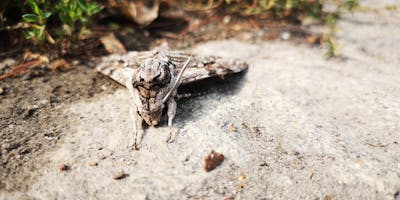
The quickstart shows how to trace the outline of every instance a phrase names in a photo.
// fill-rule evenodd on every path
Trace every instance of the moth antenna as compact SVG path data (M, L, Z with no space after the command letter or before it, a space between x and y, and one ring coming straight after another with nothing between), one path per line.
M171 89L170 89L166 95L162 100L163 105L169 98L172 94L175 89L179 86L179 84L184 72L192 58L192 56L190 56L187 60L183 67L182 68L174 84Z

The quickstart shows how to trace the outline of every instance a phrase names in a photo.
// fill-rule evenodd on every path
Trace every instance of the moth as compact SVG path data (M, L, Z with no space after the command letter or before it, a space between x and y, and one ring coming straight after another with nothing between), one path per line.
M158 124L162 118L165 107L168 118L169 135L167 142L171 141L174 137L176 133L172 128L177 106L176 100L177 96L177 90L179 86L212 77L218 76L222 77L229 74L236 73L246 70L249 66L246 62L236 59L226 59L215 56L209 56L193 55L189 52L172 50L165 46L156 48L150 51L132 51L125 54L113 54L103 57L101 62L97 66L97 71L111 78L124 86L128 89L131 96L131 106L130 113L133 122L133 126L129 146L137 150L140 148L144 131L143 126L143 122L150 126L154 126Z

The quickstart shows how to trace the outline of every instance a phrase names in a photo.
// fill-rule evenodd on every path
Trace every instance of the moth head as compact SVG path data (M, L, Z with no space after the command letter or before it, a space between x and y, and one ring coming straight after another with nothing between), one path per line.
M155 52L154 55L149 58L146 59L140 66L137 73L135 78L135 82L148 85L152 85L152 83L158 83L167 85L170 82L171 78L171 70L175 66L170 62L168 57L166 56L161 52Z

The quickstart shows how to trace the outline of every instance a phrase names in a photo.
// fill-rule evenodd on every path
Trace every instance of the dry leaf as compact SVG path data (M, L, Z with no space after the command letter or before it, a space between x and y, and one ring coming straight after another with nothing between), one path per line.
M63 59L59 59L54 61L49 64L51 68L52 71L54 71L58 69L59 70L63 72L67 71L73 68L68 64L69 63L65 60Z
M155 20L158 16L160 2L159 0L149 1L141 1L125 0L118 4L119 8L123 15L129 19L141 25L145 26L149 24Z
M110 33L110 34L103 36L100 39L101 43L103 44L105 48L108 53L119 53L121 54L126 53L126 49L125 48L122 44L115 36L113 33Z
M310 35L306 37L306 39L307 43L312 44L319 44L321 40L321 37L313 35Z
M26 63L24 62L36 60L40 62L41 63L49 63L49 58L47 56L35 53L33 53L29 51L27 51L23 56L21 63Z

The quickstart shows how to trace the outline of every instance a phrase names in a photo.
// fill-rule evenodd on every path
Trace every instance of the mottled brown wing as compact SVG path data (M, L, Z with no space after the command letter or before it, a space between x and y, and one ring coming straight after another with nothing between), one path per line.
M193 56L186 70L183 74L182 80L182 84L186 84L200 80L216 76L220 76L222 77L229 74L236 73L246 70L248 66L246 62L236 59L227 59L215 56L205 56L193 55ZM123 71L127 68L137 69L143 61L154 53L154 51L148 51L138 52L134 51L126 54L114 54L103 57L102 61L98 64L97 70L103 74L110 77L121 84L124 85L126 78ZM176 73L179 73L184 64L191 54L181 51L174 51L168 50L168 55L170 59L176 66Z
M133 51L126 54L113 54L106 56L103 57L101 61L96 68L97 71L107 76L108 76L119 83L125 86L126 78L124 75L124 71L128 68L137 69L140 65L140 64L150 53L149 51L139 52Z
M202 56L194 55L186 70L183 74L182 80L182 84L186 84L194 82L200 80L212 77L218 76L223 77L227 75L240 72L245 70L248 68L248 64L242 60L236 59L230 59L214 56ZM171 59L175 62L177 67L177 71L180 71L183 66L184 62L189 58L190 54L185 53L181 52L176 52L175 55L171 53Z

